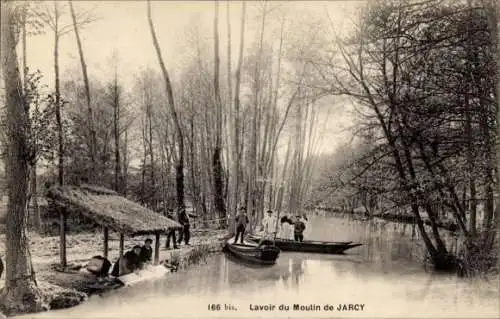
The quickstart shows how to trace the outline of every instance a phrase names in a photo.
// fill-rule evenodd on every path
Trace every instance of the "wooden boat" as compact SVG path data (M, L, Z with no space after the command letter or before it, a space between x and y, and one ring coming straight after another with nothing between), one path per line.
M305 252L315 253L332 254L343 254L347 250L356 247L363 245L358 243L352 243L352 241L346 242L337 242L315 241L306 240L302 242L291 240L276 238L275 245L284 251ZM257 243L262 237L251 235L247 238L251 241ZM263 244L271 244L274 242L271 240L265 240Z
M224 251L229 254L238 259L247 263L261 265L274 265L280 254L280 250L277 246L270 244L265 244L260 247L257 246L257 243L245 241L243 244L239 243L234 244L234 238L229 238L225 243L224 247Z

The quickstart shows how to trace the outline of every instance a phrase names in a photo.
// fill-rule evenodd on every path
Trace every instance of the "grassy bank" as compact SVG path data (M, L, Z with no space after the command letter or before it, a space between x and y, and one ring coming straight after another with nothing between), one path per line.
M85 301L89 295L86 285L92 277L80 272L62 272L57 270L59 262L59 236L42 237L32 232L29 236L33 265L35 269L37 281L47 302L48 308L53 310L75 306ZM190 265L201 262L211 253L220 251L222 247L220 239L224 236L225 232L219 230L199 231L194 230L189 246L181 245L179 250L166 250L165 245L166 238L162 239L160 254L160 261L166 260L180 264L178 269L183 270ZM103 235L101 231L97 233L82 233L67 236L67 257L69 266L84 266L92 256L103 254ZM109 253L108 257L113 263L118 258L119 250L119 234L109 234ZM125 241L125 251L137 244L142 244L147 237L140 237L130 238ZM0 255L5 256L4 245L0 246ZM0 288L4 286L5 275L0 281ZM5 241L5 234L0 234L0 242Z

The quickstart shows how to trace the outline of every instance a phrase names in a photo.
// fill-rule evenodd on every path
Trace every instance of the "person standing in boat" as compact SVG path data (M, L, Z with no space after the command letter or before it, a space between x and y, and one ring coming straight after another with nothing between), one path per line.
M280 220L280 230L279 235L278 237L282 239L291 240L293 239L293 220L292 220L285 214Z
M277 220L273 215L272 209L267 211L267 216L263 219L262 223L263 231L263 235L260 241L259 242L259 247L263 244L265 240L273 240L277 230L276 231L277 224Z
M305 229L303 233L304 237L309 237L311 230L309 226L309 222L308 218L306 214L302 214L301 216L301 220L304 224L305 225Z
M302 242L304 237L303 234L304 230L306 229L306 225L302 222L300 215L297 215L296 218L294 225L294 240L297 241Z
M179 216L179 222L183 227L180 232L180 235L177 243L180 244L184 238L185 245L189 245L190 233L190 221L188 215L183 207L180 211Z
M238 214L236 218L236 236L234 242L236 244L240 235L242 235L240 241L242 245L244 242L244 236L246 228L249 222L248 216L246 214L246 209L245 207L241 207Z

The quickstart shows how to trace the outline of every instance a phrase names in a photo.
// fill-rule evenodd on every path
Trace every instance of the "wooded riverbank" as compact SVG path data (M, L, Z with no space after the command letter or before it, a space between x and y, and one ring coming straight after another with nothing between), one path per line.
M403 223L411 224L415 224L416 220L414 216L407 214L400 214L388 212L370 213L372 214L367 213L364 211L352 211L340 210L335 208L323 207L318 207L315 209L339 216L350 215L360 218L366 219L379 218L387 221ZM436 221L436 227L447 230L451 232L456 232L458 228L457 224L455 222L448 220L444 221ZM422 218L425 225L431 226L431 221L427 218Z
M434 221L437 226L437 230L442 242L446 247L449 255L456 259L455 260L452 268L437 268L430 259L428 255L428 251L422 246L425 252L423 262L425 268L435 270L441 272L455 273L459 276L470 276L464 266L466 256L463 249L467 246L467 241L461 233L456 224L449 220L445 221ZM321 215L325 216L348 217L358 220L369 221L378 221L384 223L392 223L404 225L411 225L412 229L411 233L405 236L410 236L419 240L423 240L420 233L416 222L412 216L406 215L400 215L392 213L376 213L368 214L361 210L348 211L336 208L322 207L317 207L315 211ZM499 274L498 259L499 244L496 240L493 244L492 253L483 255L481 261L488 265L488 269L481 274L481 276L487 276ZM432 231L432 226L430 221L422 216L424 227L426 231Z

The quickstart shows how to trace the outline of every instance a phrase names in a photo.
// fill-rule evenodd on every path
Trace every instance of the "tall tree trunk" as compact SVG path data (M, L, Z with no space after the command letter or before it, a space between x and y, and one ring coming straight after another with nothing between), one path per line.
M33 208L33 216L32 220L33 226L36 231L41 231L41 220L40 209L38 201L37 186L37 163L36 158L35 160L32 164L31 179L31 196Z
M91 163L91 167L88 173L89 183L95 183L97 164L97 135L96 133L92 107L91 103L90 86L87 71L87 66L85 61L83 49L80 37L75 11L73 5L72 0L69 0L69 5L71 13L73 25L74 30L78 48L84 84L85 89L88 117L89 123L88 123L90 135L89 148Z
M123 189L122 195L125 196L127 195L128 183L128 167L129 163L128 154L128 130L125 130L125 135L123 145L123 152L122 150L123 156L123 168L122 170L123 182L122 191Z
M153 211L157 209L155 177L155 171L154 152L153 141L152 108L152 104L148 100L146 107L147 125L148 131L147 135L148 143L148 148L150 167L150 188L151 206L153 207Z
M123 193L122 186L120 155L120 125L119 121L120 117L120 95L118 84L116 65L115 66L115 70L113 88L113 103L114 117L113 119L115 147L115 166L114 187L116 192L121 194Z
M473 238L476 236L477 212L477 201L476 178L475 171L476 167L474 157L473 146L474 148L473 123L472 112L471 107L474 107L471 102L471 98L469 92L473 92L474 88L468 86L472 86L475 81L469 64L469 69L465 76L467 80L467 86L465 92L465 97L462 102L465 109L464 112L465 117L464 126L464 133L467 144L466 151L467 166L469 172L468 176L468 180L470 195L468 208L470 212L469 231ZM467 58L470 62L474 58L474 55L471 41L473 36L472 25L472 15L472 0L467 0L467 4L470 15L468 19L467 34L468 41L466 49Z
M240 139L240 97L241 75L241 71L243 60L244 45L245 25L246 3L244 0L241 14L240 35L240 42L238 60L236 69L235 80L234 103L234 117L233 140L232 146L233 156L232 170L233 186L233 206L230 212L229 231L231 234L235 232L234 225L234 219L238 206L240 203L240 194L241 190L240 185L241 178L240 177L241 164Z
M229 160L227 166L228 173L227 192L227 204L229 212L229 219L232 216L231 211L236 211L238 205L235 201L234 190L235 179L233 167L235 161L232 142L234 144L234 139L233 134L235 117L233 113L233 105L232 107L233 99L232 74L232 60L231 47L232 43L231 38L230 6L230 2L226 0L226 13L227 35L227 75L228 97L227 101L228 123L228 132L226 133L229 138L229 142L227 143L228 155ZM229 232L232 232L232 224L228 222Z
M167 185L168 177L166 161L165 154L165 147L160 138L160 146L161 174L161 191L162 207L161 207L164 215L166 216L167 212L168 212L167 199Z
M258 141L260 126L259 126L261 86L261 64L265 29L266 13L266 2L264 5L261 22L260 37L258 55L257 55L254 69L253 98L253 107L250 137L250 148L248 154L247 177L249 202L248 203L249 211L253 219L252 224L255 225L261 218L262 212L256 210L254 205L258 191L259 184L257 184L257 177L263 178L262 176L258 176Z
M37 181L37 172L38 152L37 145L32 145L35 149L35 157L32 161L31 168L32 168L30 184L31 190L32 210L33 208L31 219L32 224L33 228L37 231L41 231L41 219L39 206L38 202ZM23 14L22 25L22 51L23 81L24 103L27 104L26 98L28 79L27 52L27 10L24 10ZM25 107L29 108L29 105L25 105Z
M286 181L289 163L290 161L292 145L292 141L290 137L289 139L287 148L287 152L285 157L285 161L282 168L280 184L278 187L280 188L277 195L275 210L282 211L284 193L284 189L285 185L282 184ZM288 209L288 213L290 213L289 207Z
M151 13L151 1L147 0L147 13L148 21L153 41L153 43L165 83L165 91L167 96L169 109L175 126L177 142L178 153L176 167L176 179L177 205L179 210L185 208L184 197L184 138L181 123L175 107L173 92L171 81L163 60L160 47L157 39Z
M219 77L220 69L219 44L218 24L219 8L219 2L216 0L215 3L214 26L214 57L215 61L214 66L214 88L216 112L216 135L212 166L213 164L214 186L214 205L219 217L221 220L220 227L224 227L225 223L222 219L226 217L226 210L224 200L224 193L223 170L221 157L222 147L222 126L223 122L222 113L222 104L220 92L220 75Z
M146 176L147 154L147 147L146 142L147 144L146 131L146 119L142 118L142 131L143 153L142 163L141 176L141 202L143 205L147 202L146 197Z
M2 64L3 78L5 82L7 121L7 165L6 169L8 188L8 197L6 227L6 276L5 285L0 295L0 309L8 315L23 312L33 312L43 310L43 303L41 294L37 286L34 270L32 266L29 243L27 235L27 222L29 198L29 188L30 178L28 153L29 133L29 113L25 106L25 101L22 94L21 78L16 49L16 17L12 2L1 2L1 20Z
M500 28L499 24L500 20L500 4L496 1L492 0L491 5L494 10L490 10L490 16L492 35L492 41L493 47L496 52L497 67L496 74L496 101L497 105L496 122L496 143L495 147L496 157L496 185L497 195L500 194L500 119L500 52ZM490 214L486 218L493 222L492 227L488 227L488 240L492 246L496 237L499 237L496 235L495 226L498 231L500 228L500 197L497 197L496 207L495 211L491 210ZM497 269L500 269L500 259L497 255Z
M54 34L55 38L54 49L54 61L55 83L55 108L56 118L58 133L58 181L60 185L64 185L64 139L62 122L61 111L60 85L59 66L59 40L60 36L58 28L59 18L59 12L58 5L57 1L54 2L55 20L55 29Z
M54 31L55 40L54 47L54 61L55 83L55 109L57 126L58 144L58 182L60 186L64 186L64 135L61 111L60 83L59 68L59 41L60 37L59 24L59 14L58 2L54 0L54 18L55 22ZM60 214L60 261L61 267L66 267L67 262L66 257L66 238L65 234L66 226L66 213L62 208L59 214Z
M190 103L191 106L189 122L189 126L190 130L189 131L190 135L189 142L189 162L191 174L191 186L194 200L197 212L201 214L201 205L199 197L199 187L197 186L196 175L197 170L195 166L195 135L194 126L195 128L194 120L195 116L193 103Z

